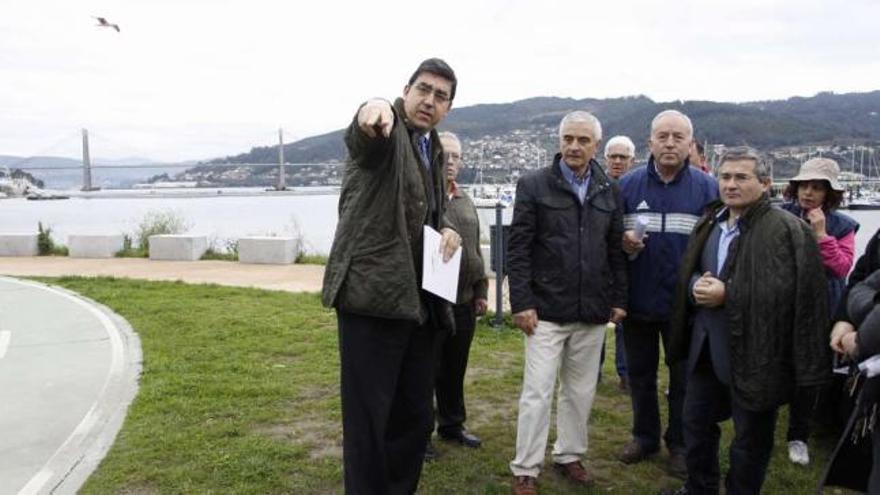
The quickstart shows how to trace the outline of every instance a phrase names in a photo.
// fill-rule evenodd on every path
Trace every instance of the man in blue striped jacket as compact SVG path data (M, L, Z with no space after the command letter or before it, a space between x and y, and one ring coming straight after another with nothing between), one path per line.
M693 125L687 116L675 110L665 110L652 119L649 143L651 155L647 165L633 170L619 180L624 211L624 229L623 248L629 255L629 316L623 329L633 410L632 440L625 445L619 459L628 464L640 462L660 451L661 428L657 392L657 370L659 362L659 342L663 341L664 349L669 343L669 322L672 311L672 298L682 257L691 231L708 203L718 198L718 185L711 176L689 165L688 156L693 137ZM686 475L682 421L685 385L685 370L683 364L670 366L668 395L669 423L663 437L670 455L669 466L671 473L681 477Z

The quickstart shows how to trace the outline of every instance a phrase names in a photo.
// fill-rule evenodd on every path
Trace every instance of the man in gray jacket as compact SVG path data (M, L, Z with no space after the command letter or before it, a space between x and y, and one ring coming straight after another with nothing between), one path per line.
M464 190L459 188L455 180L462 163L462 145L457 136L450 132L441 132L440 136L446 160L447 195L449 202L446 216L456 227L462 238L462 252L456 303L453 307L455 332L437 332L435 343L436 364L435 373L435 390L437 410L437 433L442 439L470 448L479 448L482 442L477 436L465 429L466 411L464 396L464 381L471 344L475 333L476 316L484 314L487 308L488 281L480 248L480 221L474 203ZM433 448L429 446L429 454Z
M460 245L460 236L444 222L446 199L441 145L434 127L446 116L452 104L457 84L453 70L440 59L427 59L414 71L400 98L393 103L378 98L362 104L345 135L348 156L339 204L339 221L325 273L322 302L337 309L340 358L345 492L351 494L386 494L413 493L417 489L425 448L432 429L432 389L433 339L438 327L447 323L448 304L421 289L423 226L441 229L445 261Z

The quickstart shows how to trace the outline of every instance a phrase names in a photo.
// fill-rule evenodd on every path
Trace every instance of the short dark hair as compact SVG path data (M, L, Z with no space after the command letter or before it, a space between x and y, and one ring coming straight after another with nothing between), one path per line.
M726 149L720 158L718 168L720 170L724 163L730 161L753 161L755 165L754 172L759 180L763 182L771 179L771 175L767 163L756 149L746 146L734 146Z
M450 101L454 100L457 84L457 79L453 70L446 62L438 58L430 58L423 61L418 67L409 79L408 85L412 86L420 74L424 72L430 73L448 80L451 82L451 88Z
M824 180L821 180L826 193L822 206L823 211L827 212L835 210L840 207L843 201L844 195L843 191L839 191L833 190L828 182ZM798 189L800 181L790 181L783 193L783 199L790 201L797 202L798 198Z
M694 140L696 149L699 155L703 156L705 154L705 150L704 146L700 141L695 138Z

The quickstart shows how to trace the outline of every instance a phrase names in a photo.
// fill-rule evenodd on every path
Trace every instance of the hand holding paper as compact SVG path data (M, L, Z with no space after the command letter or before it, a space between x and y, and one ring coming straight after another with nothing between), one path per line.
M441 249L441 234L429 226L425 226L423 236L423 263L422 288L455 304L456 299L461 258L461 250L458 246L448 261L444 261L445 254ZM454 231L448 230L453 234L457 235Z
M647 234L646 234L649 223L648 217L642 215L638 215L633 229L625 232L622 244L623 244L623 249L629 256L629 260L634 260L645 246L643 241L647 238Z

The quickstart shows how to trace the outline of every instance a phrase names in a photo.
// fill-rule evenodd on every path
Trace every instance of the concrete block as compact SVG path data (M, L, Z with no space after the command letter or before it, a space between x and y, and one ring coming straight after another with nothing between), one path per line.
M38 233L28 234L23 233L21 234L0 234L0 256L38 256Z
M107 235L96 235L70 234L68 238L67 246L69 251L68 255L72 258L113 258L117 252L123 249L123 234Z
M149 248L149 256L151 260L188 261L195 261L200 259L207 249L207 237L195 235L153 235L148 238Z
M293 263L299 254L297 239L293 237L245 237L238 240L238 255L240 263L265 264L289 264Z

